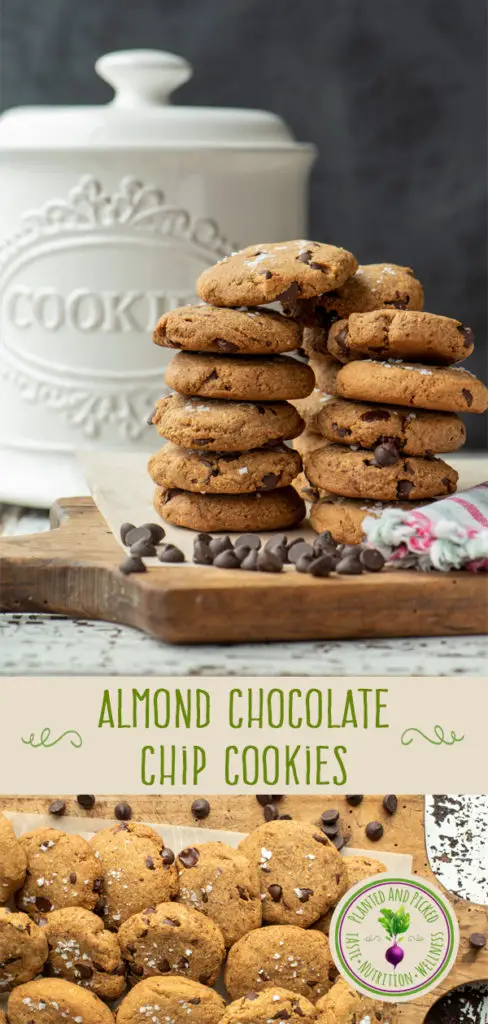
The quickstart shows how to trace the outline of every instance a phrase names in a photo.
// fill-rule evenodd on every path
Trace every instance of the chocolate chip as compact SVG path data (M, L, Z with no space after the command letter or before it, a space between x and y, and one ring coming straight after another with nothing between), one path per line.
M136 976L137 977L142 977L144 973L144 969L142 966L134 964L130 964L129 967L131 974Z
M370 410L360 415L360 419L365 422L387 421L390 417L390 413L382 409L376 410Z
M471 406L473 401L473 397L471 392L467 389L463 388L462 390L462 394L465 400L468 407L469 409Z
M322 829L328 838L332 839L339 834L340 829L338 824L322 824Z
M257 567L259 571L277 573L281 572L283 568L283 563L280 557L274 552L265 549L258 552L257 563Z
M160 961L158 965L158 969L161 974L169 973L171 969L170 962L166 959L164 959Z
M231 541L228 535L223 537L218 537L212 538L208 545L209 549L213 556L217 555L221 553L226 550L233 550L233 546Z
M487 943L487 936L481 933L472 933L469 937L470 946L474 949L478 951L484 949Z
M235 553L233 550L225 549L215 556L212 563L214 567L225 569L239 569L241 566L241 560Z
M312 253L309 249L304 251L300 252L296 258L300 263L309 264L312 254Z
M336 566L336 570L338 574L353 575L361 574L363 570L362 564L356 555L346 555L345 557L341 557Z
M312 838L319 843L323 845L329 845L329 842L325 835L319 834L321 833L315 833Z
M298 282L292 282L285 291L276 297L276 300L282 302L297 299L301 292L301 288Z
M77 876L76 872L72 872L69 876L69 882L74 885L74 883L75 885L77 880Z
M408 480L402 479L397 482L396 491L396 495L398 499L407 499L409 496L414 486L412 482Z
M324 265L315 261L311 261L309 265L311 269L318 270L322 272L328 272L330 268L328 265Z
M240 564L242 569L248 571L256 571L258 567L258 553L255 549L251 549L246 555ZM238 555L235 557L239 557Z
M365 830L367 838L372 842L376 842L380 840L383 836L384 832L384 828L381 822L373 821L368 823Z
M345 845L346 841L342 833L339 832L335 837L331 837L331 841L337 850L341 850Z
M193 562L197 564L207 565L211 565L213 560L211 551L210 550L207 541L196 538L194 542L193 553Z
M203 532L201 532L196 535L195 542L199 541L203 543L207 543L207 544L213 539L211 534Z
M188 1002L189 1004L194 1005L200 1005L201 1001L201 998L199 997L194 997L188 1000Z
M92 978L94 972L91 966L83 962L76 962L74 966L80 977L85 980Z
M464 344L465 348L470 349L474 344L474 333L472 328L463 325L459 325L458 330L464 335Z
M150 870L155 870L155 866L152 857L148 856L147 858L146 856L145 864L149 871Z
M164 866L169 867L174 863L175 859L175 855L173 851L169 848L165 847L161 853L161 858Z
M313 549L312 545L303 540L293 543L288 549L288 562L296 564L299 559L302 555L308 555L313 558Z
M52 907L50 900L43 896L39 896L35 898L35 902L36 908L42 912L47 913L51 911Z
M383 802L383 807L387 812L388 814L393 815L396 813L398 805L398 800L397 796L393 794L389 794L384 797Z
M364 800L364 795L347 795L346 800L350 806L355 807L359 806Z
M141 539L147 542L153 542L152 532L148 524L140 527L134 528L126 533L124 542L126 546L130 547Z
M158 523L152 523L144 523L139 529L149 530L153 544L157 545L164 539L165 535L165 531L163 527Z
M376 572L381 570L385 564L385 559L381 553L381 552L374 548L365 548L360 552L359 559L362 566L369 572Z
M328 809L321 813L321 821L326 825L335 825L338 821L340 816L338 810L334 809Z
M120 538L123 544L126 545L126 540L127 534L136 529L134 525L130 523L126 522L121 525L120 530Z
M264 818L266 822L277 820L279 816L279 811L274 803L270 803L263 807L263 812Z
M283 795L256 795L256 799L259 804L263 807L274 802L277 802L283 799Z
M181 863L184 867L189 869L195 867L199 859L199 854L198 850L194 847L187 847L179 853L178 858Z
M261 540L259 536L250 533L242 535L237 538L234 543L234 549L240 546L244 546L250 549L255 550L259 550L261 546Z
M332 427L337 435L342 438L343 438L352 434L351 428L341 427L334 423L333 422Z
M199 798L194 801L191 806L191 811L193 816L198 820L202 820L208 817L211 809L210 804L207 800L203 798Z
M338 345L342 352L346 355L350 353L350 348L347 341L348 335L348 328L346 324L336 335L335 339Z
M216 338L218 339L214 339L214 343L218 350L227 353L233 353L239 351L239 346L234 343L227 340Z
M102 892L103 888L103 879L101 878L97 878L94 880L92 892L97 893Z
M130 554L133 556L139 556L140 558L147 557L156 557L156 548L152 541L149 541L141 539L130 546Z
M312 889L306 888L299 888L296 892L298 898L301 903L305 903L309 901L310 897L313 896L314 892Z
M297 561L295 565L296 571L302 573L308 573L313 560L313 555L303 554Z
M273 275L272 272L267 269L260 272L265 279L267 280L271 279Z
M445 488L450 492L453 488L454 486L452 481L447 477L443 477L442 479L442 483L443 483Z
M76 798L78 804L84 809L88 810L92 809L95 803L95 795L78 795Z
M237 890L239 894L239 896L243 901L248 902L251 898L249 893L248 890L243 887L244 886L237 885Z
M392 441L388 441L379 445L374 449L375 463L378 468L384 468L395 464L399 461L400 455L397 445Z
M56 799L49 805L48 812L52 815L60 817L64 815L66 811L66 802L60 799Z
M134 573L143 573L147 571L144 563L140 557L135 555L130 555L119 566L119 571L126 576Z
M185 554L177 547L170 543L166 543L159 548L157 555L159 561L163 563L180 563L185 562Z
M177 920L169 918L165 918L163 922L163 924L164 924L170 927L180 927L181 923Z
M115 816L117 820L122 821L129 821L132 817L132 809L130 805L125 801L121 801L115 806L114 811Z
M324 553L317 558L313 559L309 565L308 572L315 577L326 577L336 568L336 560L332 555ZM336 571L339 571L338 566Z
M280 481L280 475L272 473L268 473L263 476L259 488L266 491L274 489Z
M205 446L214 443L214 438L212 437L209 438L205 437L203 438L196 438L195 437L194 442L196 446Z

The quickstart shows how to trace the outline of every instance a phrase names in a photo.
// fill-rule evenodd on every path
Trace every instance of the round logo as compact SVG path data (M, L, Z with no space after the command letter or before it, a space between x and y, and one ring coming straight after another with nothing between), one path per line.
M347 892L336 908L331 923L329 935L332 955L339 971L351 987L370 998L398 1003L413 1000L437 987L453 967L459 944L459 928L453 909L441 892L428 882L416 876L398 877L381 874L359 883Z

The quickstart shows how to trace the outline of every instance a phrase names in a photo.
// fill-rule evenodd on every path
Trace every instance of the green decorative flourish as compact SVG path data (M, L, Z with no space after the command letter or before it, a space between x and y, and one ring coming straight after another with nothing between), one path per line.
M30 745L33 749L44 748L51 748L63 741L66 737L71 737L69 741L71 746L76 749L80 749L83 745L83 740L79 732L75 730L67 730L56 738L51 740L51 731L49 727L42 728L38 742L34 733L31 733L28 739L21 737L21 742L25 745Z
M401 744L408 747L413 742L414 736L406 737L411 733L416 733L432 745L439 746L443 745L450 746L463 741L465 739L464 735L459 737L451 729L450 738L447 737L444 728L439 725L435 725L434 730L434 738L430 737L420 729L415 727L411 727L405 730L401 737Z

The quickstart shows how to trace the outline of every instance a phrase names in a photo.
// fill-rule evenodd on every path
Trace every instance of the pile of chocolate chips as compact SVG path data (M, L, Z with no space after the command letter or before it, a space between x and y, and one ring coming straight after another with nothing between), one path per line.
M274 573L281 573L285 564L294 565L297 572L309 574L316 577L326 577L335 572L341 575L359 575L365 572L377 572L384 568L385 560L380 551L364 544L348 545L336 543L328 530L308 542L302 537L288 542L286 535L274 534L263 544L260 537L250 533L241 535L233 543L228 535L200 533L194 538L193 563L225 569L238 569ZM137 527L129 523L124 523L119 530L122 543L129 548L129 554L118 568L125 575L147 571L143 557L156 557L162 562L180 563L186 561L183 552L173 544L162 542L166 533L159 524L147 523Z

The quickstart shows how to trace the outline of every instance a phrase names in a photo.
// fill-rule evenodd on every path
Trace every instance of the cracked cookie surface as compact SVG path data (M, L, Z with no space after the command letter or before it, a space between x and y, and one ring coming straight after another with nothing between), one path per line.
M373 452L362 450L355 451L344 446L330 444L314 451L304 458L304 467L307 478L314 486L348 498L372 498L382 501L423 499L452 494L456 489L458 474L452 467L440 459L398 455L391 464L378 465L378 448Z
M335 381L335 393L344 398L450 412L467 413L483 413L488 406L488 388L470 372L461 367L454 366L444 367L406 363L401 360L381 361L366 359L343 364L337 373Z
M395 1008L367 998L348 986L344 979L339 978L327 994L317 1002L316 1009L318 1013L317 1024L361 1024L363 1017L372 1024L395 1024L397 1018Z
M176 394L161 399L156 406L152 421L161 435L178 446L200 450L241 452L297 437L303 427L303 421L293 406L286 402L254 403L185 397Z
M153 336L155 343L166 347L198 352L257 355L267 355L290 352L299 347L301 338L301 325L272 310L257 308L227 309L205 304L181 307L168 311L160 318Z
M155 977L140 981L123 1000L117 1011L117 1024L139 1024L156 1020L160 1024L164 1022L172 1024L218 1024L223 1014L225 1008L223 999L213 990L194 981L179 977Z
M251 992L227 1006L224 1015L218 1024L268 1024L275 1021L288 1021L288 1024L314 1024L317 1018L315 1008L311 1002L303 996L278 987L268 989L261 993Z
M105 929L102 919L90 911L79 908L66 908L51 913L43 930L49 946L49 970L52 975L91 990L102 999L113 1000L119 998L126 988L125 971L117 938L113 933Z
M153 482L166 489L177 488L193 492L229 494L240 494L272 490L290 485L301 469L301 460L299 454L291 448L279 445L272 448L251 450L244 453L227 453L209 452L180 448L169 443L149 459L148 470Z
M242 998L249 991L260 992L270 988L280 987L304 996L313 1004L329 990L334 968L327 937L312 928L307 930L291 925L271 925L265 928L250 932L238 941L229 952L224 975L226 987L232 999Z
M385 440L394 440L401 451L411 455L421 455L455 451L462 447L466 439L466 429L460 417L453 413L420 410L412 411L402 406L398 407L390 406L383 408L379 405L335 398L322 406L316 420L316 428L328 441L350 445L358 445L365 449L374 448Z
M142 912L128 919L119 930L118 937L124 959L127 963L130 977L134 983L145 977L156 975L178 975L211 986L216 981L226 954L224 939L221 930L211 919L200 912L181 903L170 902L147 908Z
M261 927L262 915L258 869L242 853L219 842L195 844L179 853L177 858L180 886L178 901L206 915L219 927L223 935L226 946L231 946L248 931Z
M348 319L335 322L329 331L327 344L329 353L340 362L370 358L383 360L393 358L443 365L456 363L468 357L474 349L474 335L472 330L457 320L435 314L410 310L383 309L367 313L353 313Z
M306 511L304 503L293 487L289 486L266 492L262 491L250 494L203 494L193 493L182 490L157 488L154 497L154 508L162 518L174 525L194 530L198 532L246 532L288 529L299 524L305 517Z
M78 906L90 910L94 909L98 900L101 870L90 844L81 836L70 834L51 828L41 828L21 835L20 842L27 857L27 876L23 886L16 895L16 902L19 909L38 921L54 910Z
M16 986L23 984L31 980L42 971L48 955L48 946L44 932L25 913L16 913L2 907L0 911L0 996Z
M28 983L15 989L8 999L8 1024L36 1024L42 1020L43 1024L114 1024L114 1017L110 1009L93 993L61 979L42 978Z
M294 240L280 243L261 243L249 246L227 257L201 274L197 282L197 292L202 299L217 306L257 305L277 301L286 301L299 298L309 298L338 287L357 269L357 262L354 256L341 247L305 240Z
M178 878L174 862L164 856L165 851L169 854L161 837L149 826L133 822L122 822L95 834L90 842L103 882L101 896L105 926L111 930L117 930L127 918L150 906L176 898L178 891Z
M273 401L304 398L312 392L315 378L312 369L304 362L289 356L259 357L231 357L181 352L172 359L166 371L165 380L170 387L181 394L219 399L246 401Z

